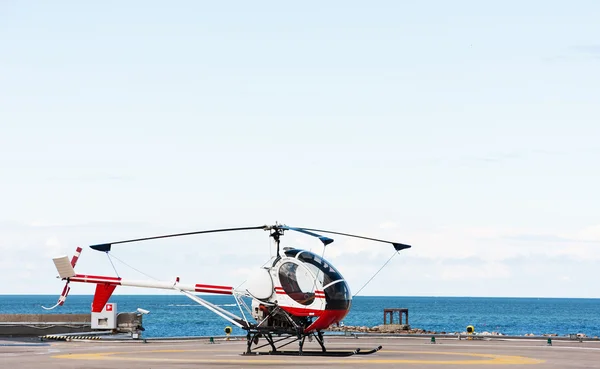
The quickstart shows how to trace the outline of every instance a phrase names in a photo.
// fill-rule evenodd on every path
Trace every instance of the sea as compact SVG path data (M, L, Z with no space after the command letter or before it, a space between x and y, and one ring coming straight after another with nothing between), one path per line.
M583 333L590 337L600 336L600 299L548 298L496 298L474 297L400 297L357 296L353 299L351 309L342 322L347 326L374 326L383 324L383 308L408 308L410 327L439 332L464 332L467 325L473 325L478 332L498 332L506 335L549 334L565 335ZM228 322L182 295L112 295L110 302L116 303L118 312L133 312L140 308L150 311L143 317L144 337L167 337L222 336L226 326L231 326ZM51 311L44 310L41 306L53 306L58 298L54 295L0 295L0 314L20 314L89 313L93 297L89 295L70 295L65 304ZM212 295L202 295L205 299L230 311L239 316L241 313L232 296ZM240 335L245 332L233 326L233 335Z

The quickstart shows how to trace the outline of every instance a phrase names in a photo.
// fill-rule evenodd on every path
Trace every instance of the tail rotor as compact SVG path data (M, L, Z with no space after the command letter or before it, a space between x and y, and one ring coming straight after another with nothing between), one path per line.
M54 306L50 307L40 306L46 310L52 310L59 306L63 305L70 291L69 278L75 275L74 268L76 265L82 250L82 247L77 247L75 253L69 263L68 258L69 257L65 256L53 259L56 267L59 273L59 277L62 279L66 279L66 282L62 292L59 297L57 302Z

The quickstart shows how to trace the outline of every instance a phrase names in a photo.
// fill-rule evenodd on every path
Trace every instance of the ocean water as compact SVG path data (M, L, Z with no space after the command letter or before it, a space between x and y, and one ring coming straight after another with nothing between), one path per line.
M474 325L477 331L499 332L510 335L555 333L561 335L584 333L589 336L600 336L600 299L534 298L430 297L354 297L350 312L344 320L345 325L375 326L383 323L383 308L409 308L409 322L411 327L440 332L463 332L467 325ZM143 317L144 337L171 337L223 335L223 328L231 324L181 295L113 295L110 301L117 304L118 312L132 312L139 308L148 309L151 313ZM89 313L93 297L81 295L69 296L64 306L49 312L40 307L55 305L57 295L0 295L0 313L46 314L51 313ZM239 315L241 314L232 296L205 295L201 297ZM235 327L233 334L243 334L242 330Z

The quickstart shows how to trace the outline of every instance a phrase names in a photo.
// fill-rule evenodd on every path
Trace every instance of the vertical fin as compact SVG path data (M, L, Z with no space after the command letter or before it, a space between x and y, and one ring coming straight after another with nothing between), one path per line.
M96 287L95 293L92 305L92 312L101 312L105 305L107 303L116 287L117 286L113 284L103 283L98 283Z

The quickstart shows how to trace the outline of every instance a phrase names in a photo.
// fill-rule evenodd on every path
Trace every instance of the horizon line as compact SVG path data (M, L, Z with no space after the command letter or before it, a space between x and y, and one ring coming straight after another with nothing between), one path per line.
M408 298L483 298L495 298L532 299L600 299L600 297L569 297L547 296L466 296L438 295L361 295L359 296L354 296L351 298L376 297L384 297L395 298L399 297ZM11 293L7 294L0 294L0 296L51 296L56 297L58 294L26 293ZM116 293L111 296L180 296L173 294L116 294ZM71 294L68 296L88 296L93 297L95 294ZM224 295L216 294L202 294L202 296L220 296L225 297Z

